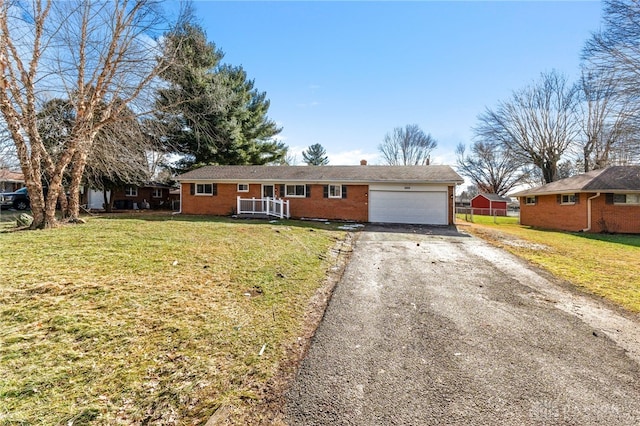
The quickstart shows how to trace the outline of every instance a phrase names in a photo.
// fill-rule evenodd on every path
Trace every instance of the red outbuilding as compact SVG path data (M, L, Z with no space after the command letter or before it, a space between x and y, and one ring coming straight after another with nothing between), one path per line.
M510 200L497 194L483 193L475 196L471 201L471 206L473 213L477 215L506 216L507 214L507 206Z

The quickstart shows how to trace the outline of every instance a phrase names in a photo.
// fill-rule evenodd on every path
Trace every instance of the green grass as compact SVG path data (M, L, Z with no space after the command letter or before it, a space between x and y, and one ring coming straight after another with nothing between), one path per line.
M459 221L470 222L480 224L519 224L519 217L507 216L500 216L478 215L473 215L457 213L455 218Z
M322 283L334 259L329 250L346 233L320 223L240 221L206 218L121 216L116 219L90 217L87 224L40 231L1 233L0 301L0 425L135 424L203 424L221 406L233 406L237 425L251 420L251 408L262 401L272 380L287 361L287 348L297 345L310 299Z
M633 312L640 312L640 235L617 235L559 232L542 230L516 225L475 224L468 228L471 232L547 270L557 277L570 282L588 292L604 298Z

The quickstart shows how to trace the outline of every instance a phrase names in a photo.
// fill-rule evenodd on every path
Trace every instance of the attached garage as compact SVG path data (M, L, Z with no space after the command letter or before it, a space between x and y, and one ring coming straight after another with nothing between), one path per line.
M363 159L360 166L207 166L187 172L179 177L181 185L181 212L185 214L209 214L222 215L238 211L244 214L264 214L263 209L255 209L249 212L240 208L241 203L250 200L253 206L266 196L265 188L271 188L268 195L287 205L287 218L317 218L325 220L341 220L365 222L433 225L455 225L454 200L455 187L465 181L448 165L418 165L412 166L368 165Z
M395 185L371 185L369 193L369 222L441 225L449 225L448 213L449 209L447 186L411 185L401 186Z

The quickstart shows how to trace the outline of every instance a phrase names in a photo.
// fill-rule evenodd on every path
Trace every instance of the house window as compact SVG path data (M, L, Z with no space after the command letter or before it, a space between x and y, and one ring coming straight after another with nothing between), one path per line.
M135 186L126 186L125 189L125 196L133 197L137 197L138 195L138 188Z
M342 198L342 185L329 185L328 188L328 197L331 198Z
M561 204L566 205L568 205L575 204L576 200L575 194L562 194L561 197Z
M196 195L213 195L213 184L209 183L210 184L196 184L195 196Z
M249 184L237 184L237 192L249 192Z
M536 197L534 196L527 196L529 197L525 197L525 204L528 205L535 205L536 203Z
M640 194L614 194L613 196L613 200L614 204L640 204Z
M152 197L155 198L162 198L162 189L160 188L153 188L152 193Z
M286 185L285 192L286 196L289 197L305 197L306 195L306 190L305 185Z

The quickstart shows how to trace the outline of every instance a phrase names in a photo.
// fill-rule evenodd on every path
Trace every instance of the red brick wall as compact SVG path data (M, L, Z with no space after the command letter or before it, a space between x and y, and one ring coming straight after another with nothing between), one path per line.
M292 217L301 218L323 218L335 220L351 220L363 222L368 222L368 185L347 185L347 198L323 198L324 185L310 185L311 193L311 197L307 198L283 198L290 201L290 212Z
M634 205L606 204L606 195L602 193L599 197L592 200L592 232L634 233L640 233L640 205Z
M157 198L153 198L153 188L149 187L138 187L137 196L129 196L125 195L125 190L123 189L115 190L113 196L115 201L126 201L129 203L137 203L138 208L141 208L143 202L146 200L152 209L159 208L171 208L171 201L179 199L179 196L175 195L170 195L170 188L161 188L162 196Z
M283 197L290 202L290 215L294 218L324 218L334 220L342 219L367 222L368 218L368 185L347 185L347 198L343 199L323 198L323 185L310 185L310 192L311 196L307 198ZM249 192L237 192L237 184L217 184L217 196L199 195L190 195L190 183L182 183L182 213L190 214L230 215L237 209L237 197L248 198L261 198L262 184L249 184ZM279 195L279 185L275 185L276 194Z
M448 189L448 219L449 225L455 225L455 197L454 193L455 187L453 186L449 186Z
M538 196L536 205L526 205L524 196L520 198L520 223L523 225L549 229L568 231L580 231L588 227L588 215L587 211L588 201L596 193L581 193L577 205L562 205L558 203L556 195L550 195ZM591 232L640 233L640 205L622 205L606 204L606 196L604 193L592 200L592 209Z

